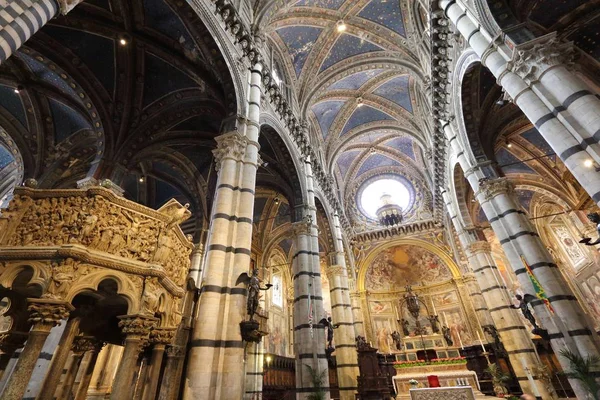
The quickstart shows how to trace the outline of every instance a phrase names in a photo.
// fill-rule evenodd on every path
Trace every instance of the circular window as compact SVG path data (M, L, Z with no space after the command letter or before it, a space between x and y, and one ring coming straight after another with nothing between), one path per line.
M364 215L371 219L377 219L376 211L385 204L381 196L389 195L388 201L401 207L406 212L412 205L414 199L414 195L412 185L404 177L393 175L380 176L367 180L361 187L358 192L357 197L359 208Z

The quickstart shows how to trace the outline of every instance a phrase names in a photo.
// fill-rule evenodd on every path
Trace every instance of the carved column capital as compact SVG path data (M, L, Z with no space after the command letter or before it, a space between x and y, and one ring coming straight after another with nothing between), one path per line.
M326 268L326 270L327 276L330 282L336 277L341 276L343 276L345 271L345 267L338 265L333 265Z
M68 319L70 311L71 311L75 308L67 303L56 301L43 299L28 299L28 308L29 316L28 321L34 325L32 329L35 330L50 331L52 327L56 326L63 320Z
M88 351L97 351L104 346L104 342L100 341L92 336L79 336L74 339L71 349L75 354L81 355Z
M174 328L159 328L153 329L150 333L150 343L155 344L170 345L172 342L176 332Z
M219 171L224 160L229 159L236 161L243 161L249 140L238 131L234 131L229 133L223 134L215 138L218 147L212 151L215 158L216 166L216 170Z
M57 0L57 1L59 5L61 14L65 15L71 11L73 9L79 4L83 2L83 0Z
M167 346L166 351L168 357L183 357L185 354L185 347L176 345L171 345Z
M311 229L313 226L312 221L302 221L298 222L292 223L292 230L294 237L301 235L310 235L311 233Z
M514 186L512 182L505 177L492 179L488 178L481 179L479 183L479 190L477 195L482 194L486 200L490 200L496 196L500 194L510 195L510 194L514 193Z
M477 242L470 243L467 247L467 251L474 255L476 254L483 253L487 253L491 252L491 245L486 241L475 241Z
M152 329L156 326L157 322L156 318L144 315L126 315L124 316L119 316L119 326L124 334L129 337L132 337L141 339L148 338Z
M572 66L575 52L573 42L564 42L558 39L555 32L553 32L530 41L516 47L513 53L512 59L508 64L508 69L519 76L528 84L538 81L541 75L549 69L559 65Z

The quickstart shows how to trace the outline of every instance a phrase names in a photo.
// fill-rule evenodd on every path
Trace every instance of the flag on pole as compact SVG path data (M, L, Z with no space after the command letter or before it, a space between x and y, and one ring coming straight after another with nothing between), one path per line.
M529 278L536 292L536 296L541 300L542 300L548 309L552 314L555 313L551 305L543 288L533 273L525 258L522 254L521 259L526 269Z
M310 285L310 281L309 280L307 284L308 294L308 324L309 324L311 339L313 336L313 305L311 299Z

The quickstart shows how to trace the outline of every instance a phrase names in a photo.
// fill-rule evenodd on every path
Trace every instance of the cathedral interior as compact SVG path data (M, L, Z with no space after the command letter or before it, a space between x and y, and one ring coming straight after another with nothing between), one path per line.
M599 398L600 339L600 0L0 0L0 400L77 400L474 399L496 397L535 399Z

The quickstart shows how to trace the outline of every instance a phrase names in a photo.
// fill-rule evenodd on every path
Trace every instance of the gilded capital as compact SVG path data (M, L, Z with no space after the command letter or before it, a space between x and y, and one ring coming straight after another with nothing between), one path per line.
M483 194L485 200L491 200L496 196L501 194L508 195L514 193L514 186L511 181L506 178L502 177L493 179L487 178L481 179L479 183L479 190L477 194Z
M215 159L217 172L219 171L224 160L229 159L236 161L243 161L249 140L238 131L233 131L233 132L221 135L214 139L217 141L217 148L213 152Z
M310 235L311 233L312 222L306 221L302 221L298 222L292 223L292 231L294 236L305 235Z
M74 308L70 304L58 301L32 299L28 299L28 308L29 316L28 321L34 325L34 329L38 328L41 330L48 331L53 327L60 324L61 321L67 319L70 313Z
M572 42L564 42L558 39L555 32L552 33L535 39L517 47L514 51L512 59L508 65L508 69L519 76L528 84L536 82L544 72L553 67L560 65L572 65L575 53L574 47Z
M483 253L487 253L491 252L491 245L486 241L475 241L477 242L470 243L467 248L467 251L474 255L476 254Z
M160 344L167 345L171 344L175 335L175 329L169 328L155 328L150 333L150 342L154 344Z
M71 350L75 353L81 355L88 351L97 350L105 344L92 336L79 336L74 339Z
M120 320L118 324L124 334L128 336L141 337L148 337L152 329L156 326L157 322L156 318L143 315L127 315L118 317Z

